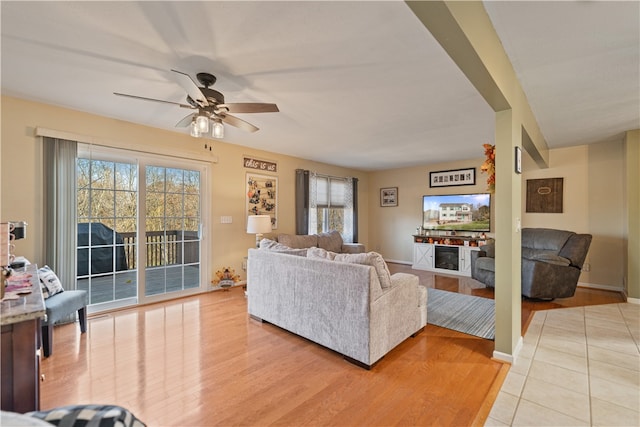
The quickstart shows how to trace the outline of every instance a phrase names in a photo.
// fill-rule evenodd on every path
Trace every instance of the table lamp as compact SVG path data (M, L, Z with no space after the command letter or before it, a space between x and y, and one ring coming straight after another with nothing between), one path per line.
M272 232L271 219L270 215L252 215L248 216L247 227L247 234L256 234L256 248L259 248L260 241L264 233L268 233Z

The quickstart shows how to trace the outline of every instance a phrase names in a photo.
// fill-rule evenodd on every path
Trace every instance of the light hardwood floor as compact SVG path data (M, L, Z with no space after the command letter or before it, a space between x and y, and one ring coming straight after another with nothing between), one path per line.
M429 325L418 337L408 339L387 355L370 372L353 365L334 352L271 325L258 323L247 316L245 298L241 287L225 292L220 291L163 303L129 309L89 318L87 334L80 334L77 324L59 326L55 328L53 356L42 360L41 409L76 403L111 403L127 407L150 426L275 425L368 425L434 425L463 426L483 423L506 374L505 365L491 359L494 342ZM389 264L392 271L410 271L419 275L425 284L453 291L487 293L485 289L469 290L456 278L431 276L397 264ZM600 295L586 298L598 304L622 300L618 294L599 291Z

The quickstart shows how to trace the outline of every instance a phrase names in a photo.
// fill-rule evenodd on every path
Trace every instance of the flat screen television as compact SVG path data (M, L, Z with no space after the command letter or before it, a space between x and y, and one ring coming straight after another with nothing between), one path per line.
M477 193L475 194L437 195L427 195L423 196L423 228L427 230L441 230L467 232L490 232L491 196L489 193Z

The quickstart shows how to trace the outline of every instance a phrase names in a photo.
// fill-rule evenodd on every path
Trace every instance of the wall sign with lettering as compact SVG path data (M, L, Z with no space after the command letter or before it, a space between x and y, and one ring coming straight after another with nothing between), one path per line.
M258 170L270 172L277 172L277 163L273 162L256 159L248 157L244 157L243 161L245 169L246 168L254 169Z

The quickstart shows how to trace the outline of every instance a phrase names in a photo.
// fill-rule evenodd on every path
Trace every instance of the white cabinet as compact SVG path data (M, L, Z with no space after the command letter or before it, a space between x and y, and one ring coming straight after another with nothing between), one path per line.
M414 243L414 250L413 263L412 268L416 269L429 270L433 269L433 252L434 246L433 244L419 243Z
M417 269L444 273L456 275L471 276L471 252L479 250L481 248L473 246L450 245L431 243L414 243L413 258L412 268Z
M459 273L465 276L471 276L471 253L472 249L477 250L479 248L474 248L470 247L462 246L459 251L459 263L458 267Z

